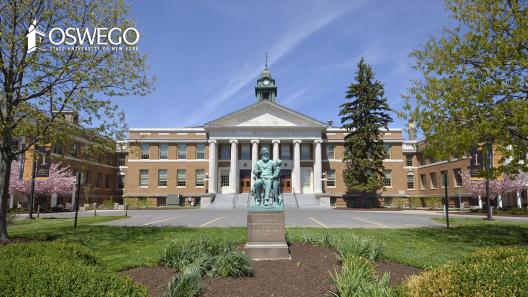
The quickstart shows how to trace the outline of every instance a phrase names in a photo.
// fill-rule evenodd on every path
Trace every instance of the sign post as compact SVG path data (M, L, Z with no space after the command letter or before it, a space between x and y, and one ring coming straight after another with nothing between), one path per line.
M35 200L35 178L44 179L49 178L49 172L51 164L51 146L41 146L35 145L35 146L32 152L32 161L31 184L31 189L28 206L29 210L29 219L33 219L33 211Z
M445 196L445 205L446 221L447 227L449 230L449 208L448 189L448 176L447 171L445 175L444 173L444 178Z
M74 208L75 212L74 223L74 228L78 227L77 226L78 215L79 205L79 197L81 181L81 175L80 171L78 171L76 177L76 187L75 191Z

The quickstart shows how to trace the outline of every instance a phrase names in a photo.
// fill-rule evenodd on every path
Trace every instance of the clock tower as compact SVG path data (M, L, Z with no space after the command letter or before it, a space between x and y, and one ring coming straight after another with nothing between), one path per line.
M265 69L260 73L260 77L257 81L257 85L255 87L255 94L258 101L268 100L269 101L274 102L277 94L277 88L275 84L275 80L273 79L269 70L266 65Z

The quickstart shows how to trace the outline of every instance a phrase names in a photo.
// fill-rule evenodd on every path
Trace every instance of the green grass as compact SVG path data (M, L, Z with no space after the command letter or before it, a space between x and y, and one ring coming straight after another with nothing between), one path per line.
M246 228L193 228L171 227L121 227L94 225L91 224L122 218L105 216L80 218L78 228L73 230L73 219L41 219L9 226L10 237L28 237L43 240L63 239L86 245L106 264L114 271L143 265L152 266L156 265L163 249L174 239L194 239L203 238L232 240L238 243L245 243L247 234ZM299 238L308 233L323 237L327 233L335 235L355 235L373 238L381 243L386 259L422 268L436 267L449 261L457 260L480 248L490 246L519 245L528 245L528 223L498 221L488 222L481 219L452 219L451 223L453 227L449 230L441 228L383 229L329 229L307 228L287 228L292 238Z

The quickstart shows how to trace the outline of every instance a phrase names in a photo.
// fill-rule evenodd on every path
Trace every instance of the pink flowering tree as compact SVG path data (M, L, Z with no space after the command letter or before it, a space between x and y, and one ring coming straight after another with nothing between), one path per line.
M53 194L62 195L68 194L72 192L75 181L75 177L68 166L61 166L61 163L55 163L50 166L49 174L50 174L48 179L43 180L35 179L35 194L50 196ZM11 195L18 194L22 194L29 195L31 190L31 181L20 179L20 163L16 161L12 163L9 188L9 192Z
M524 173L515 176L511 176L505 173L503 180L489 180L489 188L490 198L493 200L497 199L499 195L503 195L507 193L518 192L522 190L527 187L528 183L528 174ZM477 180L473 179L468 171L462 171L461 176L463 181L463 185L465 189L471 193L484 197L486 196L486 179L481 179Z

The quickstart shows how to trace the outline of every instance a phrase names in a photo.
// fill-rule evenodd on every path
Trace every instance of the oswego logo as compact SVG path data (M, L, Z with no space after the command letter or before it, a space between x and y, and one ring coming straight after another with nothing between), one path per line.
M92 29L84 28L69 27L65 29L58 27L52 28L48 33L38 30L37 25L37 21L34 19L28 29L28 33L26 34L28 45L27 54L37 50L76 50L80 51L101 50L137 50L136 44L139 42L139 33L137 29L133 27L129 27L123 30L117 27L111 28L100 27ZM41 48L37 44L37 37L40 37L39 41L41 42L43 38L47 38L51 45L48 49Z

